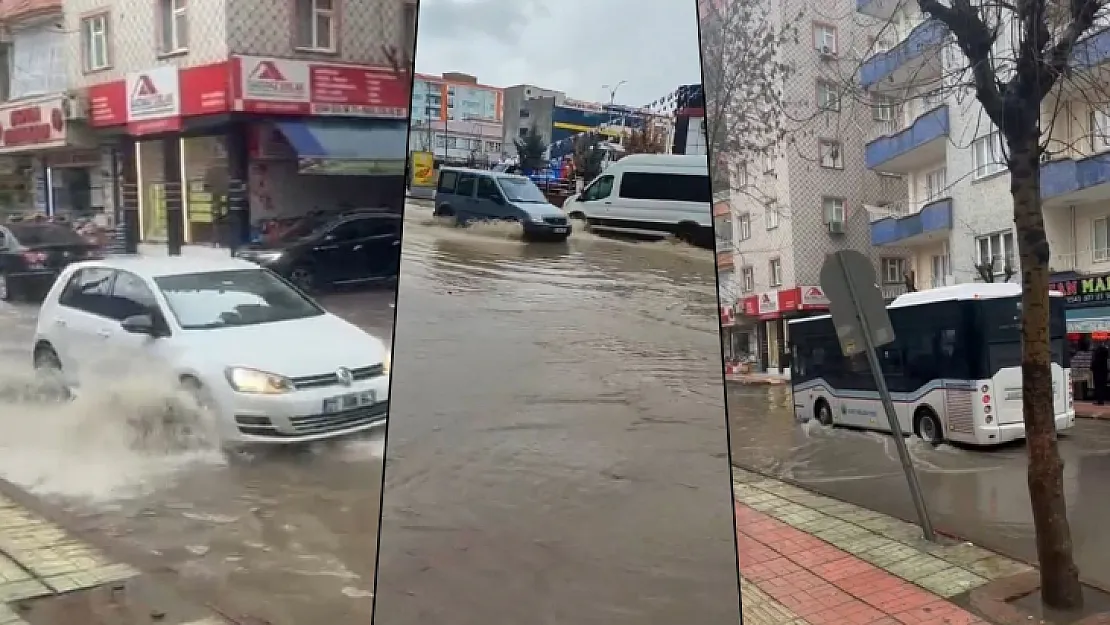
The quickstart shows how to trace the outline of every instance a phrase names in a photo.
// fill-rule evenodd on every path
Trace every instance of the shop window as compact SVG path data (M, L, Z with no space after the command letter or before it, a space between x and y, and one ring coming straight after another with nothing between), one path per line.
M102 13L83 18L81 28L83 68L85 72L93 72L108 69L111 65L109 42L109 13Z
M160 38L160 48L163 54L182 52L188 50L188 26L186 4L186 0L159 0L159 6L161 23Z
M336 21L334 0L297 0L296 23L296 39L298 48L313 50L334 51L335 47L335 27Z

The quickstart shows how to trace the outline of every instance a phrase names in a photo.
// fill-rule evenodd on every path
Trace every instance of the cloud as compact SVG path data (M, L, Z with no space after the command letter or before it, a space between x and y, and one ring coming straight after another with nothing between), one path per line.
M416 55L417 71L430 74L458 71L475 75L482 83L501 86L525 83L563 91L573 98L606 102L610 94L602 86L627 81L617 92L617 103L642 106L673 91L678 85L701 82L696 7L694 0L561 0L555 3L536 0L421 0Z

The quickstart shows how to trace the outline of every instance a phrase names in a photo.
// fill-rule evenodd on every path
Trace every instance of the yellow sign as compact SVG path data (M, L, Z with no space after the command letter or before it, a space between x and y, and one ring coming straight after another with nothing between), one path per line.
M415 187L432 187L436 186L436 174L434 166L434 157L432 153L428 152L412 152L412 179L411 184Z

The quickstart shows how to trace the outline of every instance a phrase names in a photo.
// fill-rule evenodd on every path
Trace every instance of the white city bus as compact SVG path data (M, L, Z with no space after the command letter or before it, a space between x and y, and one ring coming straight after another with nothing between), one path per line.
M902 429L934 443L947 440L978 445L994 445L1024 438L1022 399L1020 323L1021 319L1020 286L1011 283L957 285L901 295L888 307L896 338L894 343L878 348L880 362ZM789 321L792 362L791 380L796 417L802 420L813 418L827 425L839 425L890 432L889 425L865 356L843 357L831 318L825 315ZM1053 400L1057 432L1072 427L1075 419L1066 341L1064 297L1053 291L1050 301L1050 337L1052 354Z

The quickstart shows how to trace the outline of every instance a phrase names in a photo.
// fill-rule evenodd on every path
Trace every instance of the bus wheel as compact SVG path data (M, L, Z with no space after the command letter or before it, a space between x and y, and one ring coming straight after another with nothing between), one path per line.
M833 423L833 419L831 409L829 405L825 400L822 399L817 401L815 408L815 417L820 424L824 426L831 426Z
M919 408L915 416L915 433L925 441L931 444L936 445L943 442L943 430L939 418L932 409L925 407Z

